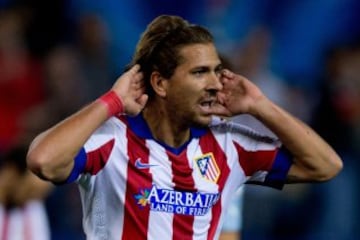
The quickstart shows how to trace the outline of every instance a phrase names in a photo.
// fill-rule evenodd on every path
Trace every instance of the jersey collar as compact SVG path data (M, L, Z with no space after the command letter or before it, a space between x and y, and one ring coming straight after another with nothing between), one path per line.
M151 139L157 142L163 146L167 149L174 153L178 153L182 151L193 138L199 138L204 135L205 135L208 130L208 128L196 128L194 127L190 128L190 133L191 135L189 141L188 141L178 148L175 148L171 147L166 144L159 141L155 139L154 138L147 123L143 117L142 113L139 114L133 117L129 116L126 116L130 129L139 137L146 139Z

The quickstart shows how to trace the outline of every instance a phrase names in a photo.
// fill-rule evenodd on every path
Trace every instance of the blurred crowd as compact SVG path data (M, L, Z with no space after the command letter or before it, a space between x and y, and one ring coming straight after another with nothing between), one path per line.
M339 152L344 161L344 169L337 178L325 184L303 184L287 186L281 191L246 185L244 198L242 239L257 240L267 239L351 240L360 238L360 210L357 203L360 199L360 192L358 188L360 164L360 48L360 3L355 0L286 1L282 0L225 0L175 1L159 0L155 1L135 0L130 1L62 0L1 0L0 5L0 161L4 162L7 155L15 149L27 146L35 135L74 112L106 91L131 59L138 37L152 18L160 14L176 14L207 27L213 32L219 51L231 64L233 71L240 73L256 83L271 99L313 127ZM82 210L76 185L56 186L42 196L48 215L52 239L84 239L81 227ZM251 125L255 128L265 128L251 116L241 116L235 120ZM5 188L0 188L0 202L3 198Z

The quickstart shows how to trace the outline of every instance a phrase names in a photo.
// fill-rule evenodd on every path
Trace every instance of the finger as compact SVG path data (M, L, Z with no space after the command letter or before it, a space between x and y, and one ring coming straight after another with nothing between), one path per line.
M132 75L137 73L140 69L140 65L138 64L136 64L130 68L126 73L131 74L132 74Z
M134 95L136 99L139 95L140 96L145 93L145 87L141 87L143 88L139 88L135 90L134 88L133 93L133 97Z
M135 80L137 81L134 81L130 84L135 87L144 86L145 85L144 81L140 80Z
M136 85L132 86L132 89L131 90L135 92L140 91L145 91L145 87L141 85Z
M142 107L144 107L146 103L148 100L148 95L146 94L142 94L137 100L138 104Z
M141 72L134 72L136 73L132 73L132 80L130 81L135 82L143 81L143 73Z
M134 113L135 113L134 115L138 114L145 106L148 99L148 95L144 94L142 95L138 98L136 100L136 104L134 106L134 111L135 109Z
M233 78L234 74L234 73L227 69L223 69L222 74L222 76L229 78Z
M225 94L222 90L222 92L218 92L216 96L216 99L217 103L223 104L221 103L223 103L226 96L226 92Z

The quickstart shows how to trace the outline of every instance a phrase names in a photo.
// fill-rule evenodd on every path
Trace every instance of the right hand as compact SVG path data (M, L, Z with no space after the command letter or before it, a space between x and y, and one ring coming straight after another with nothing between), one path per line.
M148 99L148 95L145 92L145 86L143 78L143 74L139 71L141 66L135 65L126 72L119 77L116 81L112 88L121 99L123 103L124 107L124 113L130 115L137 115L144 107Z

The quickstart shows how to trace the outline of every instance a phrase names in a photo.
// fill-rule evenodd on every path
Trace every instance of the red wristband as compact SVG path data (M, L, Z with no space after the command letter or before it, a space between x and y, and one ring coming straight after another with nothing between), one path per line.
M110 117L119 114L124 113L124 109L122 101L120 97L112 90L111 90L100 97L98 100L106 105L108 110L108 116Z

